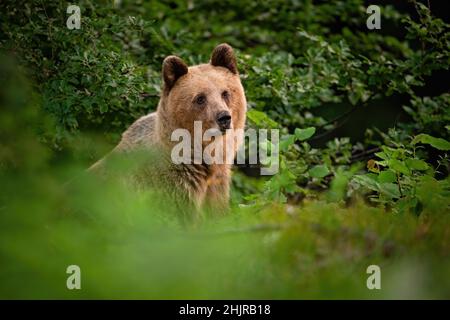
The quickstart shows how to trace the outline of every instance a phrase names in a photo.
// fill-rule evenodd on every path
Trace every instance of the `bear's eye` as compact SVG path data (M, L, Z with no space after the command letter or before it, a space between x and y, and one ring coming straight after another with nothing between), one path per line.
M200 95L198 95L195 99L195 103L198 105L202 105L206 103L206 96L202 94Z
M229 92L225 90L225 91L222 92L222 98L225 100L229 100L230 96Z

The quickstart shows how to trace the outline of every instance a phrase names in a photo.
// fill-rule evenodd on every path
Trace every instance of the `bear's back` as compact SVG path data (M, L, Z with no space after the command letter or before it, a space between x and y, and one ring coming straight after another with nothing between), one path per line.
M152 113L142 117L137 120L122 134L122 138L120 142L115 149L118 151L129 151L137 149L142 148L150 147L156 143L156 135L155 130L157 117L156 112Z

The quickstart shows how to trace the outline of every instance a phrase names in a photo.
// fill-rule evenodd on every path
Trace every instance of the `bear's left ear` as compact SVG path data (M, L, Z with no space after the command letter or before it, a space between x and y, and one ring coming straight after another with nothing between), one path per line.
M232 73L237 74L238 74L237 64L235 56L233 50L231 46L225 43L217 46L213 51L211 57L211 65L224 67L231 71Z

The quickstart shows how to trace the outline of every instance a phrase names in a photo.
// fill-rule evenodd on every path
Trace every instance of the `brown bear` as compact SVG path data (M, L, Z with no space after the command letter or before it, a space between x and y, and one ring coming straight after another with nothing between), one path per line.
M232 47L227 44L220 44L213 51L209 63L188 67L182 59L176 56L169 56L164 59L162 67L163 81L163 88L157 111L142 117L133 123L123 134L121 140L112 153L117 155L140 149L156 151L159 159L139 168L133 178L141 186L151 185L164 189L164 193L172 195L171 199L183 212L191 203L196 215L208 208L214 211L223 211L228 207L231 172L230 162L220 163L206 163L204 159L182 163L175 163L171 157L173 148L178 142L172 140L172 133L177 129L184 129L193 137L195 133L194 122L200 123L203 133L209 129L218 129L222 134L202 143L202 147L232 138L232 158L236 156L236 151L242 140L242 135L235 133L244 128L246 116L246 98L239 76L236 59ZM103 167L104 159L91 166L92 171ZM198 158L198 152L194 151L190 159ZM189 146L194 150L194 141Z

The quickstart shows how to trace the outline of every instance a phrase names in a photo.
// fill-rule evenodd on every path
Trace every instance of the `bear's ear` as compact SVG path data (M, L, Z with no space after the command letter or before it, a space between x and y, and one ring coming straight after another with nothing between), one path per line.
M217 46L213 51L211 57L211 65L224 67L231 71L232 73L237 74L238 74L237 64L235 56L233 50L231 46L225 43Z
M188 68L185 62L180 58L176 56L169 56L164 59L163 64L162 70L164 83L164 89L168 91L172 88L178 79L182 76L188 73Z

